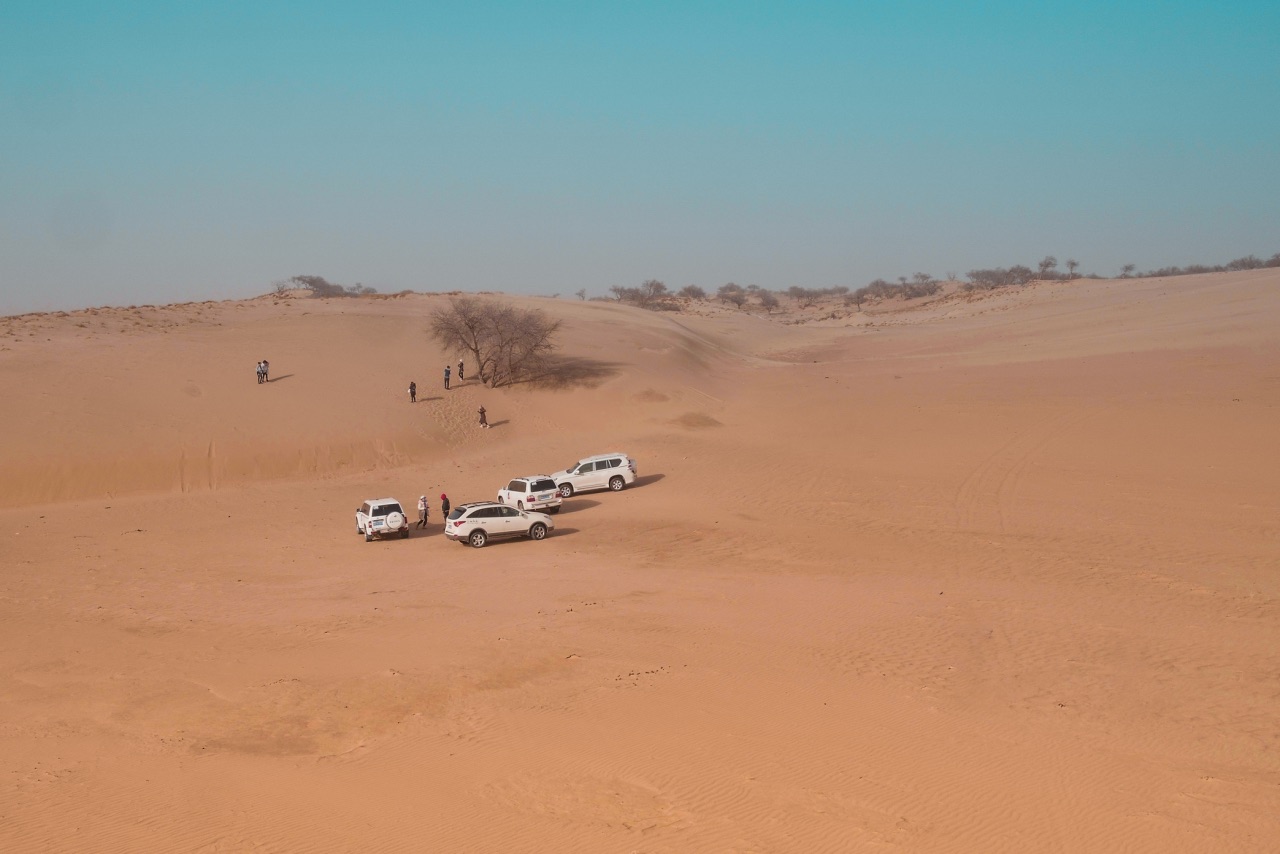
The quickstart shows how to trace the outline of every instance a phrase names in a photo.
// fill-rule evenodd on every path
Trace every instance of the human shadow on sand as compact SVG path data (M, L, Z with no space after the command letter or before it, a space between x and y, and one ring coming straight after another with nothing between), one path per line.
M504 419L498 421L490 422L488 426L491 428L498 427L509 423L509 419Z
M583 357L551 356L526 376L513 382L512 385L525 384L538 389L557 390L575 388L594 388L618 374L623 363L611 362Z
M289 374L272 377L267 380L268 383L272 383L281 381L290 378L294 376L294 374Z

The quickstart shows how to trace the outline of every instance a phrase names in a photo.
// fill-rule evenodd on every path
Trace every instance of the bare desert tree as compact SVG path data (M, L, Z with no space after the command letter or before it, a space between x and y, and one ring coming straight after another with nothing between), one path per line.
M796 286L790 286L787 291L787 295L798 303L800 307L805 308L809 307L815 304L822 295L818 290Z
M582 288L575 292L575 296L581 301L585 301L587 297L587 292L585 288Z
M618 301L651 310L678 310L679 306L675 301L675 294L671 293L663 282L656 280L646 280L639 287L611 286L610 291Z
M1121 278L1128 278L1132 277L1136 269L1136 265L1131 263L1123 265L1122 270Z
M644 303L649 303L659 301L668 298L670 294L665 283L658 280L646 280L641 285L639 289Z
M551 320L540 310L519 309L505 302L467 297L458 297L450 300L449 306L436 311L429 320L429 335L446 349L462 350L470 354L476 366L476 374L484 385L491 387L507 385L539 374L556 348L554 337L560 327L560 321Z
M1046 256L1039 264L1039 278L1043 280L1051 278L1058 264L1057 259L1053 256Z
M1079 263L1073 259L1068 259L1065 263L1065 265L1068 269L1068 278L1072 279L1076 278L1075 270L1079 268Z
M762 288L758 290L756 295L761 306L769 313L779 307L779 300L771 291Z
M679 296L692 300L702 300L706 299L706 293L704 289L696 285L691 285L684 286L679 292Z

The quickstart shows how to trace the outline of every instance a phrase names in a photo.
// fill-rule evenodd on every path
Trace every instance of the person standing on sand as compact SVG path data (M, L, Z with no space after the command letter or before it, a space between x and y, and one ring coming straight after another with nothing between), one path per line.
M457 377L460 382L465 381L464 370L464 361L460 358L457 365Z
M451 371L450 366L446 365L444 369L444 389L449 391L450 387L450 377Z
M448 519L451 505L446 493L441 493L440 497L442 517L446 526L448 525Z
M479 423L482 428L487 428L490 426L487 421L487 414L484 407L480 406L478 409Z
M256 376L258 385L263 383L264 374L263 365L260 360L256 365Z
M427 527L428 523L429 507L426 495L421 495L418 504L419 520L415 527L423 529Z
M411 381L408 388L409 397L411 403L416 403L416 383L413 381Z
M269 362L264 358L261 363L262 367L262 374L263 382L270 383L269 376Z

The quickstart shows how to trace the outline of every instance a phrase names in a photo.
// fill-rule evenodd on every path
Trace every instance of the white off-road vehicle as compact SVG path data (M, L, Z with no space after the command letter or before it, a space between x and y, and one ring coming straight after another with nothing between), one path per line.
M358 534L363 534L367 543L377 537L391 536L398 533L401 538L409 538L409 522L399 502L393 498L366 500L356 511L356 528Z
M592 456L579 461L566 469L551 475L562 497L570 498L577 492L604 489L620 491L634 482L637 476L637 468L635 460L624 453L616 452Z
M548 475L535 475L512 479L505 488L499 490L497 494L497 502L512 505L521 510L529 510L554 514L559 512L562 501L557 485Z
M503 504L488 501L463 504L453 509L445 522L445 534L448 539L481 548L491 539L522 536L536 541L544 539L555 526L550 516L544 513L525 511Z

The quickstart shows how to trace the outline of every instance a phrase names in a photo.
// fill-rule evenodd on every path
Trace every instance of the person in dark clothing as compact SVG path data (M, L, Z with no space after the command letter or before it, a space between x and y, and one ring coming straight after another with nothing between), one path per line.
M451 507L450 501L445 493L440 494L441 510L442 516L447 527L449 515Z
M262 367L262 372L263 382L270 382L269 377L269 362L264 358L261 363Z
M416 382L411 381L408 388L408 391L411 403L416 403Z
M449 391L450 387L450 381L451 369L447 364L444 369L444 389Z
M460 382L465 380L464 371L464 363L462 359L459 359L457 366L457 377Z
M490 426L487 421L487 414L484 407L480 406L478 409L479 423L482 428L487 428Z

